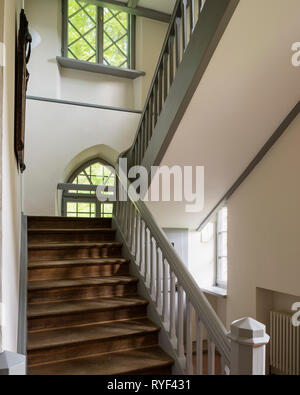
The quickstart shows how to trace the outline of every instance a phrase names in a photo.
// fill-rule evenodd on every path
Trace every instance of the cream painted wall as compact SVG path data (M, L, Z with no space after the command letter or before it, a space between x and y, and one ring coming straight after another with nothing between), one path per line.
M21 1L9 0L5 0L4 36L5 50L4 73L3 122L2 167L3 179L2 208L3 212L2 217L2 243L3 247L2 254L2 272L3 332L2 345L4 350L17 351L17 331L18 319L19 285L20 247L21 194L21 178L18 173L14 153L14 81L15 47L16 19L19 13Z
M81 152L98 145L104 145L112 151L111 159L112 163L118 154L127 149L130 145L139 121L139 115L125 112L119 112L89 108L79 108L75 106L64 105L33 101L28 100L27 105L27 119L26 142L25 161L27 168L24 174L24 211L26 215L56 215L56 195L58 182L67 182L67 176L81 164ZM93 156L98 156L97 151L102 158L104 153L96 150ZM70 169L70 161L74 167Z
M246 316L256 317L256 313L259 308L257 304L257 287L263 289L296 296L300 302L300 251L299 234L300 212L299 208L300 196L299 170L300 166L299 148L300 144L300 116L298 116L280 139L253 172L228 201L228 277L227 324L236 319Z
M133 108L142 109L163 43L167 28L167 24L143 18L137 17L137 69L146 72L146 76L134 81L123 78L112 77L105 75L61 68L57 65L56 56L61 56L61 28L62 24L61 13L61 0L26 0L26 12L31 28L38 32L41 37L41 43L33 52L29 67L31 77L28 94L31 95L62 99L127 108Z
M136 68L147 72L145 77L135 80L135 108L143 108L156 67L164 39L167 32L167 24L145 18L137 18L137 23L136 30L137 28L136 43Z

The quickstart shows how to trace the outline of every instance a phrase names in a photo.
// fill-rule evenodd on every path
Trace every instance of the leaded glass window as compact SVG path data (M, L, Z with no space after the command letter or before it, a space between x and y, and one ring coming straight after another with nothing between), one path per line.
M104 8L91 4L85 0L64 0L66 17L64 16L67 27L63 32L68 35L62 39L67 42L64 46L63 55L78 60L104 64L105 65L123 68L131 68L131 63L130 54L131 30L130 28L134 20L131 15L114 9Z
M75 171L75 172L69 179L68 184L73 184L79 186L79 190L68 190L63 193L62 206L62 215L67 217L90 218L94 218L98 217L105 218L111 218L113 214L113 203L105 203L101 202L97 199L96 192L82 189L82 186L92 186L105 185L110 187L114 187L116 182L115 174L98 160L94 160L84 165ZM114 194L108 191L107 194Z

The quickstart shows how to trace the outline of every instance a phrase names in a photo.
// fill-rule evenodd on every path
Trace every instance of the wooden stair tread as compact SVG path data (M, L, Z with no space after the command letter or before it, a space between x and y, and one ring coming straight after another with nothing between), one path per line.
M110 353L103 355L94 356L47 364L30 367L29 373L35 375L35 374L42 375L105 375L128 374L133 374L142 373L152 369L157 369L172 365L173 361L168 355L157 346L153 347L128 350L121 352Z
M60 267L67 267L85 265L106 265L125 264L130 262L130 260L128 259L123 258L119 257L121 258L116 258L82 259L74 259L59 261L53 261L35 262L31 262L28 264L28 268L30 269Z
M108 233L112 233L116 232L116 230L111 228L77 228L73 229L63 228L29 228L28 231L30 233L38 233L36 232L43 233L76 233L80 232L85 233L103 233L107 232Z
M107 247L122 247L123 244L120 242L85 242L63 243L51 243L47 243L29 244L28 248L32 250L37 249L67 249L76 247L81 248L87 248L100 247L98 248Z
M146 305L148 304L147 300L141 297L110 297L108 298L102 298L81 300L77 300L58 302L41 303L33 304L28 303L28 318L45 317L78 313L90 311L104 311L115 310L123 308Z
M33 221L31 220L43 222L41 221L50 221L54 222L56 221L60 222L63 221L70 222L74 221L79 222L93 222L97 223L106 222L111 222L111 218L92 218L88 217L84 218L71 217L53 216L28 216L28 221Z
M83 326L75 326L61 329L57 329L30 333L28 335L28 344L27 349L30 351L71 344L97 340L102 341L120 338L126 336L131 336L159 331L161 329L146 318L120 321L115 321L107 323L96 324Z
M72 279L64 280L54 280L32 281L28 283L28 289L29 291L53 289L60 288L77 287L90 286L113 285L134 283L138 282L138 279L133 277L127 276L109 276L111 277L91 278Z

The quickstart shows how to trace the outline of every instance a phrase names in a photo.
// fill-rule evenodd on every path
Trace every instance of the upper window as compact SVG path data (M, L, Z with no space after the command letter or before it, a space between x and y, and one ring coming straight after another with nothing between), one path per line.
M131 25L136 22L133 17L125 12L121 12L114 9L107 8L94 5L82 0L64 0L65 4L65 11L64 22L66 26L63 33L68 36L63 38L65 44L64 46L65 50L63 55L74 59L91 62L122 68L130 68L132 64L130 45L131 39Z

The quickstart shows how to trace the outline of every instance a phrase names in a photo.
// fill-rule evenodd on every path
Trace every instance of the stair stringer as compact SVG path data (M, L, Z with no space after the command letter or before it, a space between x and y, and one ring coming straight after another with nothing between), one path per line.
M161 318L156 309L156 307L148 290L144 283L144 279L140 274L136 266L135 261L135 257L131 253L126 240L121 231L117 221L113 217L112 222L113 228L116 229L116 236L115 240L123 243L122 252L122 256L125 258L130 259L131 264L129 266L129 270L131 275L139 279L138 286L138 295L144 297L149 303L147 310L147 315L150 320L161 328L159 335L159 346L174 360L174 364L172 370L173 375L185 375L184 366L185 368L186 359L178 358L176 351L176 346L171 340L163 322Z

